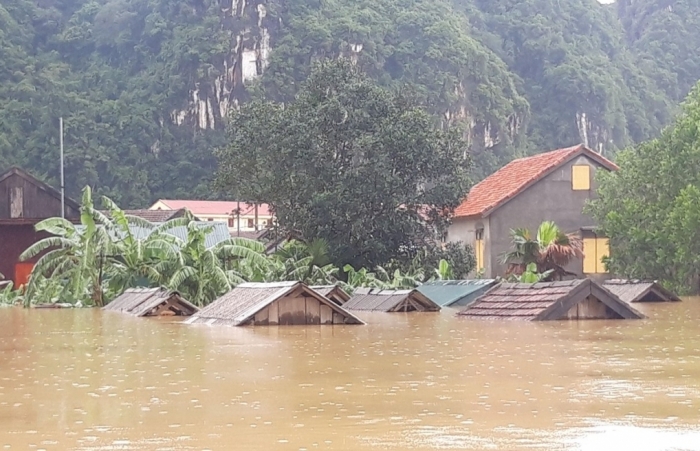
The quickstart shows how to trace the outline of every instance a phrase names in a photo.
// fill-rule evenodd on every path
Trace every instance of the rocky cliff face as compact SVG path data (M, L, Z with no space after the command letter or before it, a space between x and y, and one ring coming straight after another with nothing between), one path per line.
M291 102L316 59L349 57L378 83L414 94L441 123L460 124L469 140L476 181L517 156L582 142L609 156L617 149L654 136L671 119L671 103L678 103L700 76L700 22L700 3L696 0L618 0L617 6L603 6L592 0L116 0L6 0L0 3L0 161L58 178L56 161L44 157L55 152L57 117L66 117L67 176L88 183L126 205L147 205L156 196L209 196L208 179L217 167L211 150L226 144L226 118L232 109L256 95L277 102ZM68 187L70 195L78 196L81 186Z
M223 129L225 125L225 119L231 109L247 98L245 85L260 77L268 64L271 50L271 25L275 25L273 18L268 17L266 0L232 0L220 2L220 25L227 40L222 43L228 47L228 51L219 55L203 67L202 77L195 81L189 90L187 108L173 110L170 115L173 122L178 125L190 125L202 130Z

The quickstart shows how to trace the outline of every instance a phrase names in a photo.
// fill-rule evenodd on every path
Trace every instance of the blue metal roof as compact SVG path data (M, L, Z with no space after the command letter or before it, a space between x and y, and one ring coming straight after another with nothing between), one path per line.
M429 298L434 302L444 307L460 307L468 305L492 287L498 282L494 279L473 279L471 280L444 280L427 282L417 288L422 294Z

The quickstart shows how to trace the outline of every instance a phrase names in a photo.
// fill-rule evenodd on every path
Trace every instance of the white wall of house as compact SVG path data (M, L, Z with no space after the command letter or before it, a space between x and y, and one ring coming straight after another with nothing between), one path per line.
M271 223L272 219L272 215L263 215L258 212L257 223L257 229L255 222L255 213L252 211L245 214L241 214L240 218L232 214L205 214L196 212L192 212L196 217L203 221L218 221L227 223L230 232L235 232L239 230L240 225L240 232L249 232L257 230L262 230L268 227ZM148 209L153 210L172 210L169 206L161 201L157 201Z
M480 269L485 277L491 277L491 273L492 263L488 245L490 237L489 222L488 218L479 218L454 218L448 230L447 237L447 242L462 242L471 246L475 253L477 253L477 231L482 230L483 255L482 268L476 268L469 276L472 277L476 276Z

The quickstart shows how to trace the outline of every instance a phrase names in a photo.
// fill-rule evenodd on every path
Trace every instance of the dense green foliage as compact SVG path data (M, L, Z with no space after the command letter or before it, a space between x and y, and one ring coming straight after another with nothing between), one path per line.
M374 267L402 255L402 250L424 245L438 237L434 232L444 220L444 213L451 211L461 202L469 187L467 143L462 139L460 130L454 127L442 129L435 126L429 114L417 107L409 96L380 87L361 73L348 59L318 62L294 101L285 105L256 101L243 106L231 119L231 144L217 153L221 164L216 184L246 198L272 205L280 225L308 239L321 238L328 243L331 260L334 264Z
M681 292L697 291L700 262L700 146L700 85L698 85L684 103L682 115L659 138L621 152L618 159L620 169L617 173L601 174L600 198L589 207L610 241L611 257L607 261L607 266L613 273L628 277L658 279Z
M520 281L533 283L532 279L536 272L543 279L561 280L566 276L576 276L564 268L575 258L583 258L582 242L576 233L566 234L553 221L544 221L538 228L535 235L529 229L519 228L511 231L512 249L503 255L503 263L508 265L507 275L526 275Z
M664 90L673 101L681 101L700 78L700 60L697 56L697 51L700 47L700 2L693 0L618 0L617 5L618 13L626 31L626 37L629 47L638 57L638 61L644 66L660 88Z
M251 0L245 1L173 0L4 0L0 8L0 170L15 163L58 185L58 118L65 117L67 194L76 198L85 184L129 207L145 206L159 197L211 197L210 182L215 169L214 148L225 144L224 128L228 109L257 95L272 101L290 101L308 75L313 59L343 55L353 59L369 76L388 87L407 86L438 120L465 124L477 180L517 155L585 141L608 152L656 136L662 125L669 123L675 105L700 76L700 2L693 0L620 0L617 7L600 5L596 0ZM261 73L258 84L250 81Z
M156 225L136 216L128 215L107 197L102 199L106 214L94 207L91 189L85 186L83 193L80 224L76 225L61 218L49 218L37 224L35 229L52 234L31 246L19 258L26 259L42 254L33 269L28 287L13 287L11 282L0 286L0 305L62 304L68 306L102 306L131 287L164 287L177 291L194 304L204 306L242 282L302 281L310 285L341 284L350 293L357 287L363 286L379 288L412 288L424 281L453 274L452 264L460 265L464 257L452 248L434 255L417 255L410 268L421 268L441 256L448 256L435 267L428 267L427 273L420 269L403 272L397 268L393 273L378 265L373 273L363 268L356 272L350 265L345 266L342 281L339 268L330 263L329 248L325 241L317 239L308 243L292 240L272 255L266 255L263 243L243 238L229 238L209 247L205 246L205 239L211 228L208 224L194 221L190 215ZM186 228L184 240L171 231L177 227Z

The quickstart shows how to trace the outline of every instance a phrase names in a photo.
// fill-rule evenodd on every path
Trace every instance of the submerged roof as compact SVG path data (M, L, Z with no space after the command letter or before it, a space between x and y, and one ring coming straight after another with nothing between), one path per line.
M495 279L474 279L470 280L444 280L427 282L416 289L436 303L444 307L455 306L463 306L467 305L473 301L481 294L493 286L497 283Z
M159 199L160 202L166 205L170 209L174 210L186 208L195 215L227 215L225 216L235 215L237 210L240 208L240 215L255 215L255 204L246 202L230 201L185 200L177 199ZM258 216L272 216L271 210L268 204L258 204ZM150 209L154 209L155 204Z
M138 317L147 316L154 313L161 306L170 301L168 309L177 315L183 316L187 316L191 315L199 310L198 308L180 296L178 292L170 291L160 288L133 288L127 290L103 308L105 310L129 314Z
M628 280L618 279L612 279L604 282L603 286L624 301L628 303L633 302L678 302L682 300L676 295L663 287L655 281Z
M522 283L504 283L495 287L480 297L470 306L458 314L462 316L495 319L548 320L565 319L571 308L591 297L596 299L606 306L606 318L631 319L637 319L645 317L614 294L589 279L578 279L576 280L530 284Z
M346 309L353 310L390 312L413 311L439 311L441 307L417 290L387 290L364 288L358 288L350 299L342 306Z
M346 324L365 324L357 318L303 283L291 281L290 282L254 283L244 283L239 285L213 302L187 321L187 324L204 323L211 325L217 324L237 326L246 324L259 312L271 304L298 289L302 289L305 295L313 297L321 303L330 307L334 312L344 316Z
M557 150L519 159L512 161L473 187L461 205L457 207L454 213L454 217L466 217L486 215L523 191L535 182L561 165L580 155L584 155L610 170L617 170L618 168L615 164L583 145L578 145L571 147Z
M338 285L320 285L316 286L311 286L311 288L320 294L339 305L343 305L350 299L350 295L345 291Z

